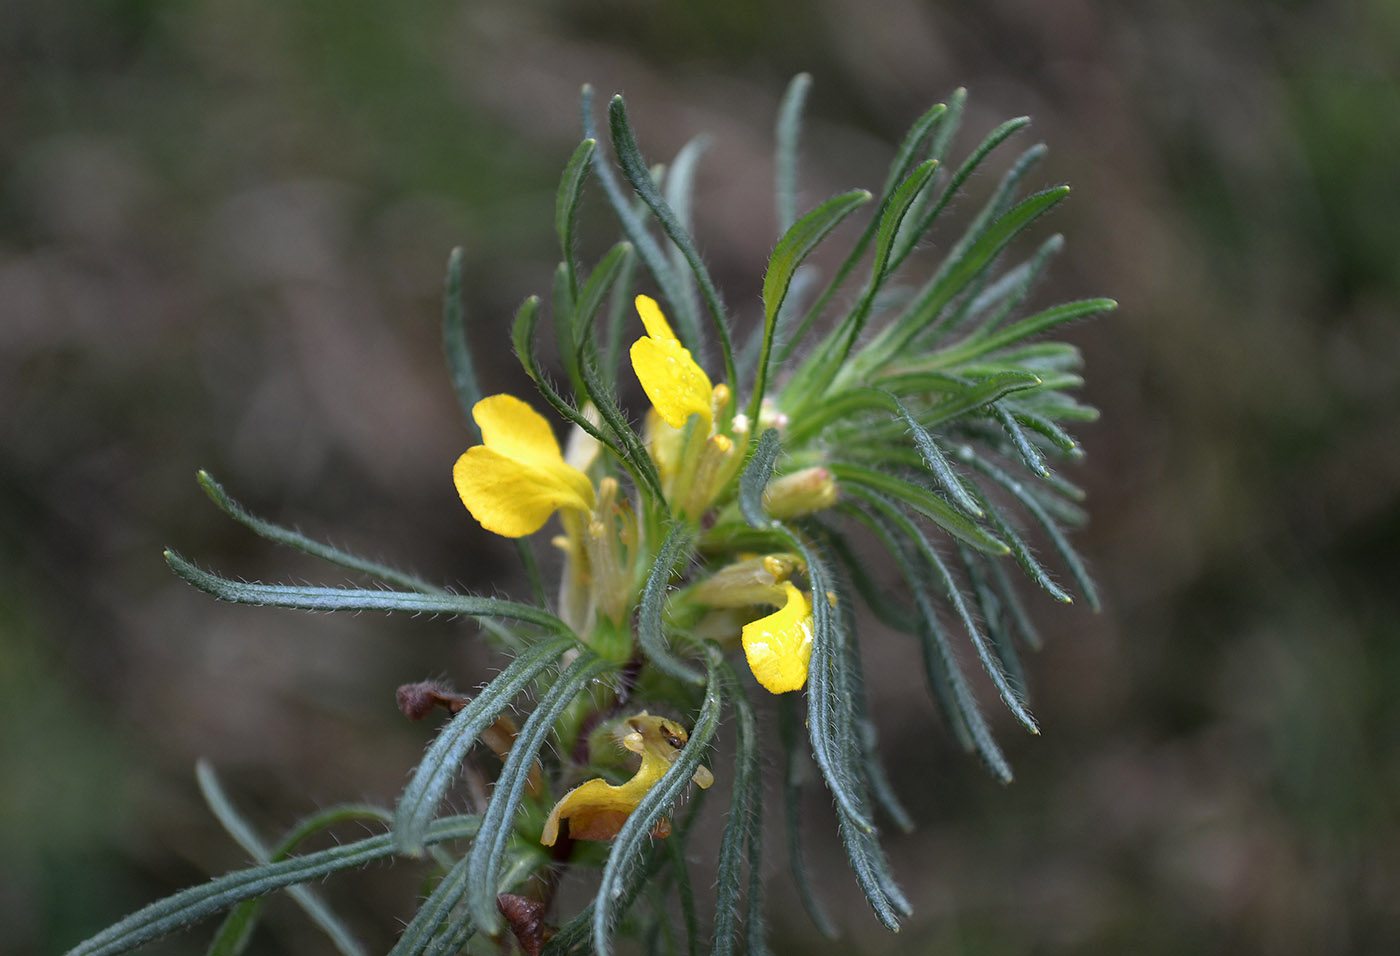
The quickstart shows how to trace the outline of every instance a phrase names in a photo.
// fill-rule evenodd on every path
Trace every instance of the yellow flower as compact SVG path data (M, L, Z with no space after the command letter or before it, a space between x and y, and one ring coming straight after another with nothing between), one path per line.
M553 846L558 838L560 821L568 819L568 837L578 840L605 840L614 838L645 795L656 785L687 742L689 736L681 726L643 711L626 719L625 724L628 731L622 738L622 744L628 750L641 755L641 765L632 779L616 787L599 778L592 779L571 790L553 808L546 821L541 837L542 845ZM691 779L703 789L713 784L713 774L701 765ZM658 837L669 836L670 821L663 817L655 825L652 835Z
M813 619L810 600L789 581L783 581L782 586L786 600L784 606L774 613L745 625L742 630L741 640L750 668L758 682L771 693L778 694L800 689L805 685L812 648Z
M505 393L484 398L473 407L473 416L481 430L484 444L472 447L458 459L453 470L454 483L465 506L483 527L502 536L517 538L538 531L555 511L565 507L590 512L595 503L594 488L585 474L565 462L549 423L527 404Z
M713 387L708 377L673 333L658 304L648 296L638 295L634 302L648 334L633 343L630 354L634 370L652 404L661 417L674 428L682 428L691 414L700 414L703 424L702 433L709 433Z

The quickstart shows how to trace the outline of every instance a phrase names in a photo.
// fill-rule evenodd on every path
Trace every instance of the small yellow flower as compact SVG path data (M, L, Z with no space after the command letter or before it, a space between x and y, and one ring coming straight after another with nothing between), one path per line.
M542 845L553 846L558 838L560 821L567 819L569 837L576 840L605 840L614 838L645 795L656 785L687 743L688 735L680 725L644 711L626 719L625 726L628 731L620 740L626 749L642 756L641 764L635 775L626 783L615 786L600 778L590 780L568 792L553 808L546 821L541 837ZM703 789L713 784L713 774L701 765L691 779ZM655 825L652 836L669 836L670 821L663 817Z
M472 447L457 460L453 470L454 483L465 506L485 529L515 539L538 531L555 511L564 508L591 512L595 501L594 488L585 474L565 462L549 423L526 403L505 393L482 398L473 408L473 416L482 431L483 444Z
M741 640L750 668L758 682L771 693L778 694L800 689L806 684L812 648L813 621L810 600L789 581L782 581L782 588L786 599L783 607L774 613L745 625L742 630Z
M682 428L691 414L700 414L703 424L702 433L709 433L713 387L708 377L673 333L658 304L648 296L638 295L634 302L648 334L633 343L630 353L634 370L652 404L661 417L674 428Z

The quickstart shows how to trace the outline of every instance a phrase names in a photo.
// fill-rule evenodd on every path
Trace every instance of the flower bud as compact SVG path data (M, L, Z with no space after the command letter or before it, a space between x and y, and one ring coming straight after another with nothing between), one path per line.
M839 488L831 472L826 467L814 466L787 475L770 483L764 492L763 501L766 511L774 518L784 520L807 515L833 506L839 500Z

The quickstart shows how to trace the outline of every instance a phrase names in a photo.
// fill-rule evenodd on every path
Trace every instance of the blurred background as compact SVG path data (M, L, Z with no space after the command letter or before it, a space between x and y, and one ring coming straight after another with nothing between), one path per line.
M726 0L711 3L302 0L20 0L0 8L0 952L56 953L144 903L245 861L204 808L192 777L196 757L213 759L235 800L269 837L309 810L350 798L391 803L431 732L394 709L397 684L440 675L468 690L499 665L470 623L402 617L317 615L222 605L176 581L160 558L165 545L233 576L339 584L347 577L258 540L216 512L193 481L202 466L258 513L468 590L510 591L510 549L480 530L458 503L448 473L467 440L439 354L440 276L450 247L465 246L469 318L490 391L527 389L507 352L506 323L522 297L550 289L556 178L578 139L578 86L624 92L645 155L662 162L697 132L712 136L698 177L697 235L740 323L752 322L773 233L771 147L776 102L794 72L813 73L801 190L806 205L853 186L879 187L893 146L915 116L962 84L971 90L959 158L1001 119L1027 113L1052 152L1033 182L1072 182L1077 191L1031 239L1063 230L1070 243L1035 302L1111 294L1121 310L1066 333L1087 353L1087 398L1105 414L1078 433L1091 454L1072 476L1090 489L1093 524L1077 538L1106 595L1103 614L1036 604L1050 646L1028 662L1040 739L996 719L1019 779L1004 789L954 747L895 636L871 632L863 645L891 775L923 826L890 848L917 915L897 937L878 928L841 859L825 794L811 795L810 850L846 939L821 944L795 904L776 830L767 857L777 953L1391 953L1400 951L1400 263L1400 7L1390 0L969 2ZM327 895L381 952L412 910L421 870L380 867L329 882ZM329 953L293 907L277 903L255 952ZM594 256L616 237L594 189L585 205L585 255ZM1010 149L971 185L963 221L1018 151ZM202 952L208 927L150 951Z

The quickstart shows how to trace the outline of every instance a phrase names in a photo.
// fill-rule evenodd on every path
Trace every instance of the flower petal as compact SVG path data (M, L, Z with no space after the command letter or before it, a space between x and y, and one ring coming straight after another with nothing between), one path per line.
M658 303L650 297L645 295L637 295L634 301L638 313L647 331L648 336L659 339L677 340Z
M541 844L552 847L557 840L560 820L569 819L569 836L574 839L593 840L606 840L615 837L646 791L644 787L639 794L627 784L614 787L599 777L584 783L567 793L553 808L546 821L541 837Z
M647 332L647 336L635 342L630 351L633 367L648 397L661 417L674 428L682 428L691 414L701 414L707 430L710 422L713 388L709 378L674 334L657 302L648 296L638 295L635 299L635 306Z
M657 784L688 741L688 735L682 726L644 712L628 717L624 725L629 732L620 738L625 748L642 756L641 764L632 778L621 785L611 785L601 778L589 780L565 794L550 812L541 835L541 844L551 847L557 840L561 820L569 819L569 838L587 840L607 840L615 837L628 817L650 790ZM713 782L713 775L705 766L699 766L691 778L701 787L708 788ZM670 834L669 820L662 816L653 827L652 836L660 838Z
M751 671L762 686L773 694L797 690L805 685L812 648L812 613L809 599L788 581L782 583L786 596L786 603L781 610L743 626L741 639Z
M454 483L464 504L479 523L488 530L506 537L521 537L539 530L554 512L563 506L589 511L593 503L592 489L585 476L561 462L555 467L540 467L510 457L491 447L475 445L458 459L453 470ZM572 475L582 479L588 495L581 494L579 485Z
M713 389L708 377L678 340L671 338L643 337L632 345L630 354L634 370L652 404L663 419L674 428L682 428L691 414L699 414L707 431L711 417L711 397Z
M547 420L526 403L508 394L497 394L482 399L473 406L472 415L482 431L483 444L506 456L529 464L544 467L563 462L561 451L551 427Z

